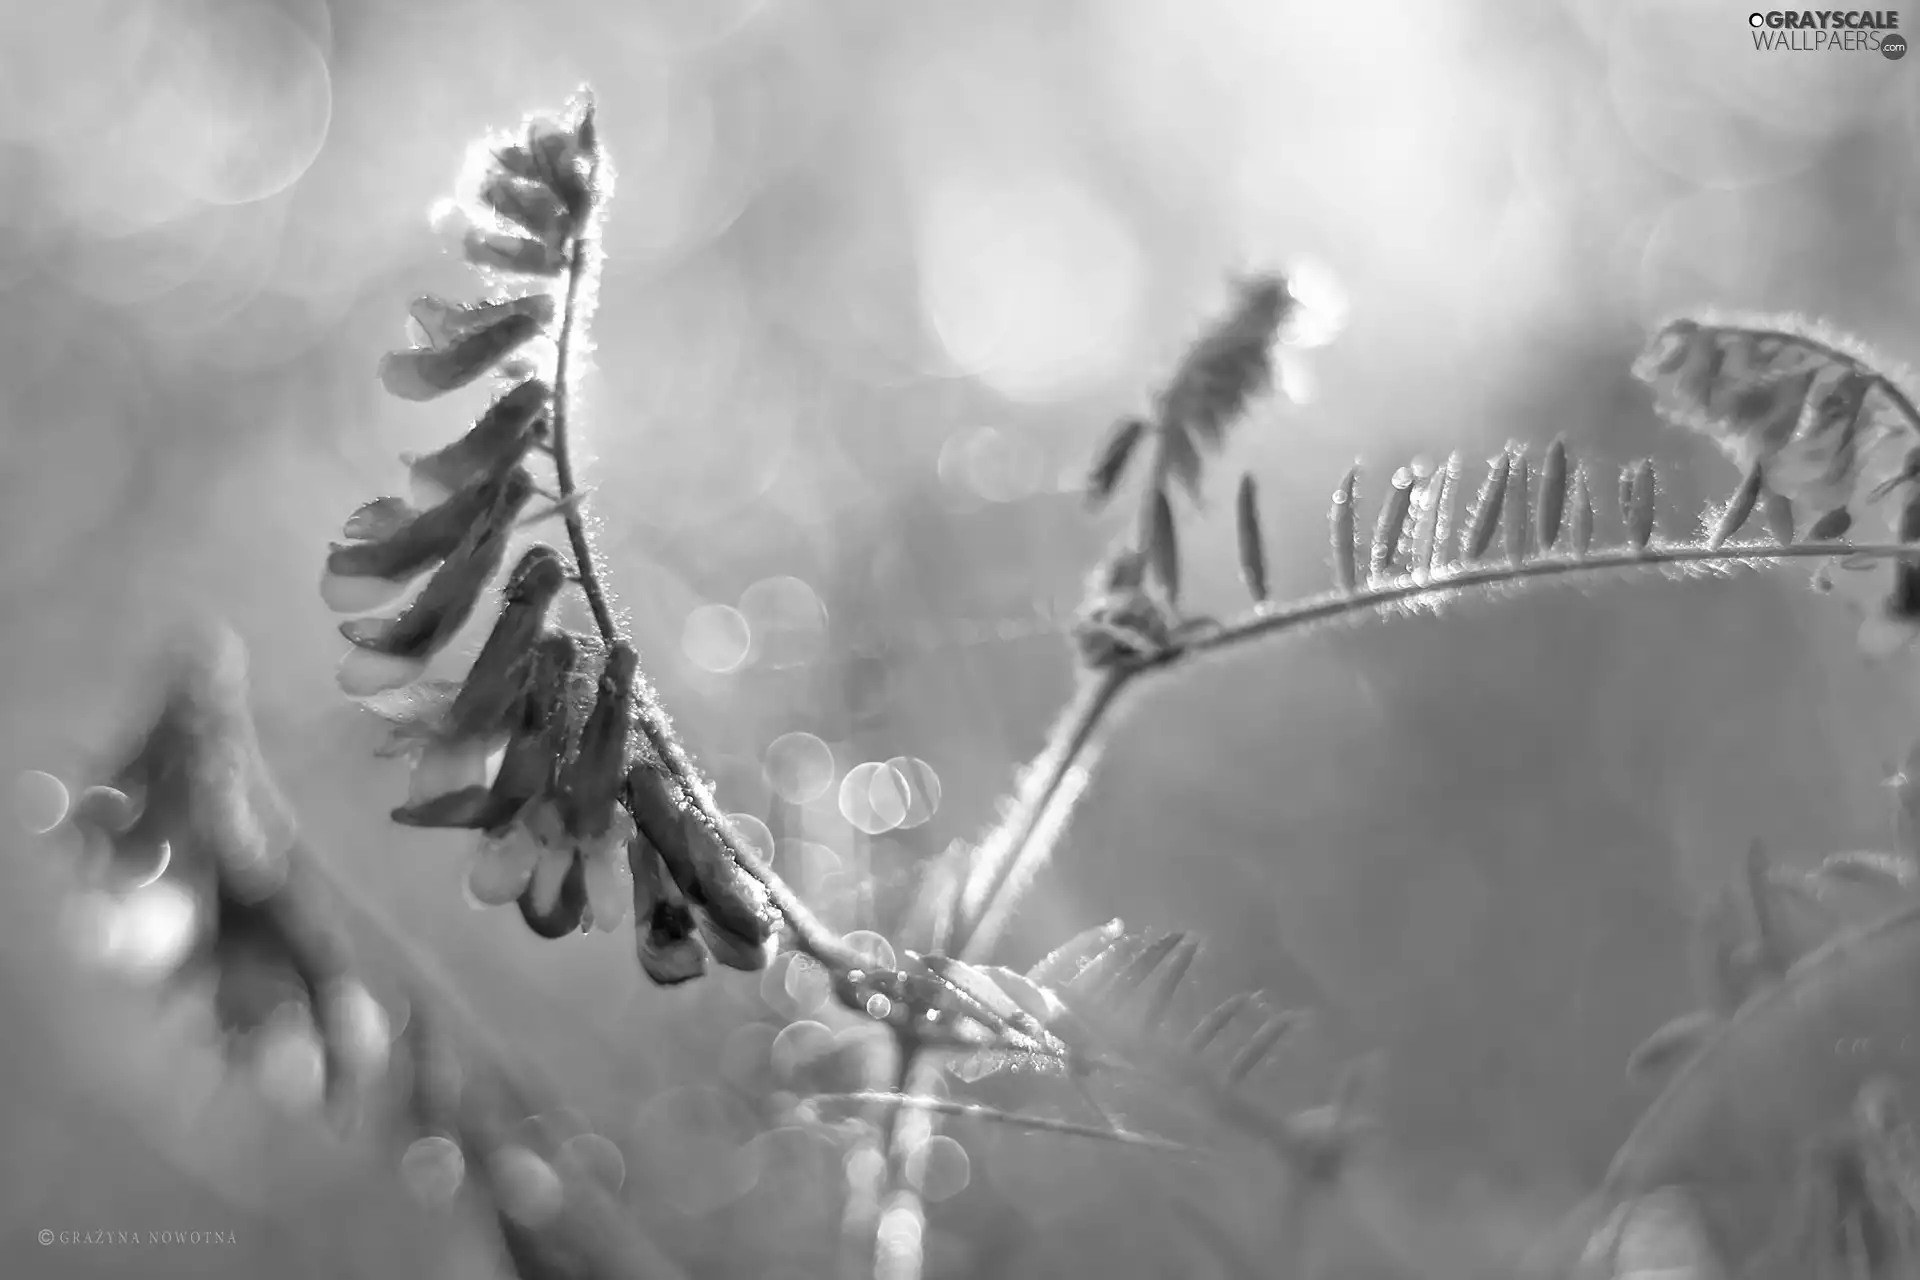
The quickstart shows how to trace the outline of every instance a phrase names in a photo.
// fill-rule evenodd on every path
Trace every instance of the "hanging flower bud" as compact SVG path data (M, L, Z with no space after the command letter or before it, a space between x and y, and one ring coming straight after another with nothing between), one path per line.
M625 849L635 833L633 822L620 803L625 783L637 657L630 645L617 641L608 651L593 704L577 748L562 770L551 795L534 801L523 821L548 850L571 853L582 862L594 924L610 932L627 914L633 891Z
M637 835L629 847L629 863L633 886L637 958L644 973L655 985L672 986L698 978L707 971L707 954L692 910L667 872L658 854L642 836Z
M529 884L517 900L522 919L535 934L546 939L559 939L589 926L585 860L577 853L545 849Z
M551 548L538 544L527 551L505 584L502 612L463 682L423 682L435 695L415 700L412 720L396 720L386 754L412 757L408 808L427 804L442 796L478 790L487 793L487 760L509 740L518 708L527 686L532 657L552 602L567 579L563 563Z
M387 354L380 363L380 379L389 393L409 401L425 401L465 386L495 367L538 333L544 325L536 315L514 311L465 335L449 346L416 348ZM493 254L520 253L519 246L532 245L532 257L553 252L537 242L470 232L466 248L471 259L479 249ZM525 267L512 268L528 274L553 274L530 269L543 263L529 261Z
M529 377L498 398L469 431L456 441L426 456L402 455L418 498L438 501L433 495L445 496L500 474L521 461L530 448L545 438L545 414L552 392L547 382Z
M730 967L753 970L765 967L777 920L762 886L733 860L719 836L700 815L683 805L677 783L651 760L641 760L629 771L627 794L635 821L659 854L672 877L689 902L703 913L703 934L716 959Z
M465 338L512 315L526 315L533 318L542 329L553 321L556 306L553 294L546 292L535 292L529 294L473 304L454 303L432 295L420 296L409 307L409 315L418 326L428 345L442 348L454 345Z
M489 486L491 499L485 514L474 524L413 601L397 618L361 618L341 624L341 634L356 647L341 663L338 682L349 695L363 696L419 680L432 656L445 646L469 619L481 593L501 567L514 519L532 493L532 479L523 469L517 468Z
M465 487L426 512L411 512L410 517L395 523L404 505L386 508L377 515L368 515L370 504L350 519L347 530L381 527L381 534L352 542L332 544L321 583L322 599L337 612L359 612L380 606L397 597L418 576L453 553L499 498L497 480L507 474L502 470ZM381 503L398 503L399 499L380 499Z

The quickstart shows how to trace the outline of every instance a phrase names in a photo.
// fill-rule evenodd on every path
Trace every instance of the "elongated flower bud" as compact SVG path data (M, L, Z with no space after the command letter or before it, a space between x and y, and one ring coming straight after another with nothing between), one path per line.
M626 783L628 739L631 731L634 680L637 670L637 656L630 645L618 641L609 649L599 681L595 703L584 727L577 750L565 766L558 787L558 801L567 830L576 837L589 838L605 835Z
M502 611L449 710L441 737L452 738L491 735L511 728L509 720L526 687L530 663L553 601L566 582L566 569L557 551L538 544L525 553L504 587Z
M360 653L349 654L341 666L340 681L349 694L364 695L418 680L428 660L449 642L470 617L484 588L500 570L516 515L532 493L532 479L524 470L516 468L494 486L489 508L403 613L392 619L369 618L342 623L341 634L359 650L400 660L392 664L356 661Z
M499 496L498 486L483 480L460 490L439 505L386 528L384 536L331 546L322 583L322 598L337 611L356 611L375 607L398 594L411 580L454 553L477 523L485 518ZM398 511L390 507L378 516L361 522L360 528L390 520ZM369 511L364 506L356 517Z
M544 416L552 394L549 385L538 378L526 379L498 398L465 435L441 449L421 457L403 456L417 491L452 493L500 474L523 459L526 452L545 435Z

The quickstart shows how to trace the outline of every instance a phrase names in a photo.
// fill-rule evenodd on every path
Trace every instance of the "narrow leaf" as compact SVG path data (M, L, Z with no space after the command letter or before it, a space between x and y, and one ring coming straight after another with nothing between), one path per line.
M1239 564L1242 581L1255 604L1265 604L1269 598L1266 556L1260 523L1256 483L1252 473L1243 473L1239 486L1236 501L1236 529Z
M1649 546L1655 525L1657 493L1654 468L1651 459L1643 459L1627 476L1629 503L1623 510L1628 542L1636 549L1644 550Z
M1507 490L1506 511L1504 517L1505 547L1509 563L1517 567L1525 561L1528 551L1528 540L1532 530L1532 521L1529 506L1531 491L1530 462L1523 447L1512 450L1511 477Z
M1167 473L1175 477L1190 495L1197 495L1199 491L1202 463L1193 435L1182 427L1162 427L1160 434L1162 463Z
M1819 517L1808 531L1808 540L1814 542L1836 541L1846 536L1851 528L1853 520L1851 512L1843 506L1828 511Z
M1188 1038L1189 1052L1198 1053L1204 1051L1239 1013L1253 1003L1255 997L1253 992L1240 992L1229 997L1202 1018Z
M1911 862L1896 855L1863 850L1835 853L1824 859L1812 874L1822 879L1884 890L1903 891L1912 887L1916 879L1915 868Z
M1330 517L1330 529L1336 582L1343 591L1351 592L1356 589L1358 578L1357 549L1357 520L1355 510L1357 468L1348 472L1333 495Z
M1576 558L1584 558L1591 549L1594 527L1594 507L1584 467L1577 467L1574 474L1571 499L1572 511L1571 518L1570 539L1573 552Z
M1163 1023L1179 987L1193 963L1199 948L1198 939L1183 935L1180 944L1156 976L1143 1019L1143 1026L1148 1030L1153 1030Z
M1485 555L1500 527L1502 511L1510 476L1511 455L1503 451L1490 465L1488 474L1479 492L1469 526L1462 557L1467 562L1477 561Z
M1239 1085L1263 1061L1267 1058L1283 1037L1298 1025L1300 1018L1298 1011L1282 1011L1267 1020L1240 1051L1231 1059L1227 1071L1227 1078L1230 1084Z
M1556 546L1565 522L1565 511L1569 489L1569 474L1567 452L1563 441L1556 439L1549 446L1542 468L1537 506L1537 539L1542 553L1549 551Z
M1454 498L1462 466L1461 456L1457 451L1427 479L1416 509L1415 529L1409 567L1415 574L1428 576L1446 564L1452 555Z
M1171 1152L1185 1151L1185 1147L1165 1139L1121 1129L1089 1125L1041 1116L1010 1113L983 1105L930 1096L920 1097L882 1092L853 1092L842 1094L815 1095L812 1101L900 1107L922 1110L958 1118L974 1119L1048 1133L1084 1137Z
M1399 544L1404 533L1411 508L1414 479L1410 469L1401 466L1392 476L1389 492L1375 523L1369 558L1369 577L1376 579L1386 577L1392 569Z
M1169 604L1177 604L1181 587L1178 540L1171 506L1165 490L1158 490L1152 497L1151 520L1149 531L1149 560L1154 573L1161 583Z
M1708 548L1718 550L1730 538L1739 532L1751 516L1762 492L1763 474L1761 463L1756 460L1749 468L1741 483L1721 513L1708 540Z
M1065 984L1094 956L1102 952L1124 935L1125 927L1122 919L1116 918L1078 933L1042 958L1027 973L1028 979L1045 988L1054 988Z
M1145 435L1149 424L1141 417L1130 417L1114 424L1109 430L1102 442L1086 481L1086 500L1090 507L1098 508L1108 500L1120 481L1138 445Z

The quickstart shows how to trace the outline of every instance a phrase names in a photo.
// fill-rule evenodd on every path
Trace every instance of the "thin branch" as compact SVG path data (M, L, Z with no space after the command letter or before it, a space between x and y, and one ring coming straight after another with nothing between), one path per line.
M558 336L554 383L551 400L550 444L566 531L575 559L578 584L585 596L600 635L609 646L620 639L603 587L577 499L569 446L570 369L572 350L577 334L582 288L591 270L597 246L589 230L598 214L597 207L578 229L569 243L567 280ZM595 191L601 162L599 146L591 147L586 188ZM590 124L593 108L589 102L583 121Z
M1143 670L1162 670L1193 658L1350 615L1441 598L1463 591L1615 570L1687 565L1745 569L1769 561L1847 558L1920 559L1920 545L1819 542L1784 546L1773 544L1724 545L1717 549L1697 545L1602 551L1580 558L1564 557L1444 571L1421 579L1406 577L1353 594L1333 593L1277 607L1260 607L1216 629L1196 632L1140 664Z

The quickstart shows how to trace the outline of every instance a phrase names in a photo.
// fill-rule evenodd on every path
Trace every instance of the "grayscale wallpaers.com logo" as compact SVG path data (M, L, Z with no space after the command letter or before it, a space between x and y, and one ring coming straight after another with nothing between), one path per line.
M1896 11L1771 11L1750 13L1748 20L1756 50L1824 52L1834 51L1877 52L1890 61L1902 58L1908 48L1904 37L1898 33L1899 15Z

